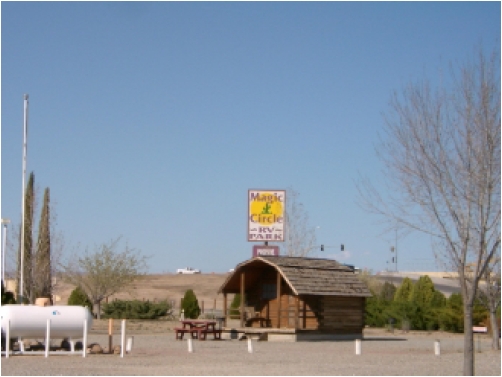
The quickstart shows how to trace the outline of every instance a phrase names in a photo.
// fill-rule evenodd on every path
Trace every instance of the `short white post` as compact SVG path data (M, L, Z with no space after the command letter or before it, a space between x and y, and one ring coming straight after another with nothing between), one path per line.
M6 358L9 358L10 354L10 318L7 322L6 335Z
M184 321L185 320L184 309L181 310L180 321Z
M440 342L439 340L435 340L434 345L434 351L436 356L440 356Z
M188 338L187 340L188 346L188 351L189 353L193 353L193 347L192 338Z
M356 339L355 342L355 354L357 355L361 355L361 339Z
M46 330L46 336L45 343L46 341L45 348L45 356L46 358L49 357L50 345L50 328L51 320L49 319L47 319Z
M132 337L128 337L127 340L126 352L129 353L132 351L134 336L130 336Z
M125 346L126 328L126 320L122 320L121 327L121 358L123 358L125 353Z
M253 353L253 347L251 338L248 337L247 343L248 347L248 351L249 353Z
M82 351L82 357L84 358L86 357L87 345L87 339L88 327L88 323L87 319L83 321L83 332Z

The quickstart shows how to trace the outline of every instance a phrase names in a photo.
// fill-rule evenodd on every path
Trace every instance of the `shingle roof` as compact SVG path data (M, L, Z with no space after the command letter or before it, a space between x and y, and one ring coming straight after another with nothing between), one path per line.
M281 273L282 276L296 295L318 295L335 296L368 297L372 295L366 286L350 268L341 264L334 260L313 258L290 257L280 256L263 256L261 257L256 257L241 263L237 266L233 274L230 275L220 289L220 293L224 290L226 286L239 272L243 268L247 265L251 264L255 265L264 263L272 266Z

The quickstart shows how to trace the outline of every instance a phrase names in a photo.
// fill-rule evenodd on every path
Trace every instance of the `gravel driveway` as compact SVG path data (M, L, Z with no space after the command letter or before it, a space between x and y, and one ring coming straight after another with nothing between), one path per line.
M87 355L86 359L79 355L52 355L47 359L39 355L2 357L1 375L226 375L462 375L463 355L463 336L447 334L415 335L407 334L386 334L366 336L362 343L362 355L355 355L355 341L327 341L286 343L253 341L253 353L249 353L247 341L232 340L212 341L193 341L194 353L188 353L187 341L175 341L173 333L163 334L135 334L133 351L122 358L117 355ZM490 350L490 340L484 337L480 342L481 350L475 354L476 362L475 374L480 375L501 375L501 354ZM97 342L105 347L108 343L108 336L101 334L89 334L89 342ZM434 356L434 339L440 339L441 356ZM115 334L114 344L120 343L120 336Z

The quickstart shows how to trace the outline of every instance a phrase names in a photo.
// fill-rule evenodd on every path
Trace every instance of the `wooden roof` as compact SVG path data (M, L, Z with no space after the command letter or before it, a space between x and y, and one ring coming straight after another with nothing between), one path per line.
M271 267L278 271L291 288L295 295L314 295L360 297L370 297L371 293L364 283L354 273L352 269L339 263L336 260L312 258L277 256L260 256L243 262L236 266L235 271L228 277L219 290L218 294L223 292L232 293L238 293L240 288L240 275L242 271L246 271L245 278L245 285L249 286L257 282L259 278L260 270Z

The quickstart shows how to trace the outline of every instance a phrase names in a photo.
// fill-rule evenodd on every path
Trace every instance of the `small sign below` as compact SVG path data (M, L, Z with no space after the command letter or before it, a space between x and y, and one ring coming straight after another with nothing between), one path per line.
M279 254L279 247L277 246L254 245L253 248L253 257L262 256L278 256Z

